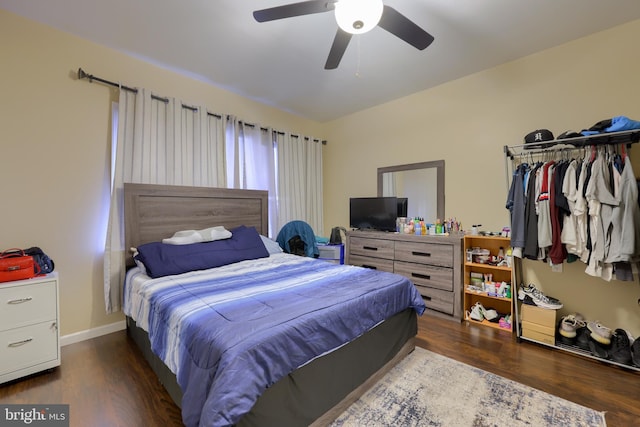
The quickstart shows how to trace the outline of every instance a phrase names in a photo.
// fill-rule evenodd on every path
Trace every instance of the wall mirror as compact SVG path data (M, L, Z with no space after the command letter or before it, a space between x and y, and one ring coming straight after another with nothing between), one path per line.
M425 221L433 222L437 219L444 221L445 206L444 187L444 160L433 161L401 165L377 168L377 188L378 196L391 196L408 198L407 217L424 217Z

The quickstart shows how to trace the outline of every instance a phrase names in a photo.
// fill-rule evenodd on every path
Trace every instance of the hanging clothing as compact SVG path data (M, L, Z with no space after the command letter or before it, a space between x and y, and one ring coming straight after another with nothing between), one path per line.
M506 208L510 210L511 218L511 245L514 251L513 256L521 257L522 249L525 244L525 209L524 186L524 180L528 165L525 163L518 166L514 172L513 177L506 204Z
M547 261L551 266L560 266L565 262L580 260L586 265L585 272L590 275L604 279L633 280L634 265L640 261L640 204L637 198L640 190L627 155L612 154L612 146L602 146L585 152L590 158L565 160L555 159L533 164L523 163L517 165L513 173L506 206L510 211L512 222L512 234L511 239L514 255L529 259L539 259Z
M539 195L539 187L536 185L540 183L538 176L543 163L538 161L529 173L529 177L527 181L527 185L525 207L525 245L523 251L523 257L534 260L539 259L538 232L538 216L537 207L538 209L537 199Z

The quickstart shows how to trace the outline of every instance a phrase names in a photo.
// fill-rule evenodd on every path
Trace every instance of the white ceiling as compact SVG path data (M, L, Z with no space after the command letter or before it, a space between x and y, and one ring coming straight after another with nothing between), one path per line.
M337 70L325 70L324 65L337 29L333 11L263 23L256 22L251 14L255 10L292 3L297 0L0 0L1 8L132 55L153 63L214 84L245 96L316 121L324 122L395 99L633 20L640 19L640 0L383 0L391 6L433 35L436 40L427 49L420 51L380 28L352 39ZM103 76L98 69L85 70L105 79L118 81L120 76ZM69 64L80 68L84 64Z

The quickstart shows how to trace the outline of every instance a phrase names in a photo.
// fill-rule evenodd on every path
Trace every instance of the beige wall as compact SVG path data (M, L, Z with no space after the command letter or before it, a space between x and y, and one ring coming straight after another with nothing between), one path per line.
M211 111L233 114L249 122L270 125L277 129L323 138L319 124L249 100L213 86L168 71L106 48L0 10L0 189L1 211L0 248L39 246L53 258L60 278L61 334L66 335L123 320L122 314L105 315L102 285L102 264L109 189L108 179L110 144L110 120L111 102L117 100L117 90L104 85L75 80L79 67L100 77L131 86L145 86L159 95L177 97L187 104L208 106Z
M149 88L160 95L177 97L189 104L204 105L217 112L234 114L247 121L329 140L324 149L325 231L336 225L348 225L348 197L375 195L377 167L442 159L446 162L446 216L455 216L465 224L482 223L487 230L507 226L505 163L502 146L519 144L526 132L546 126L557 134L568 129L579 130L614 114L640 118L640 88L635 77L640 64L634 41L640 36L640 20L635 22L328 123L312 122L249 100L203 82L197 81L0 10L0 52L2 64L0 79L0 199L2 203L1 248L39 246L51 255L60 274L61 333L65 335L122 321L122 314L105 315L102 285L103 242L107 211L111 101L117 100L117 90L75 79L78 67L107 79ZM640 296L638 284L605 283L588 277L572 265L560 276L538 266L526 276L565 301L567 307L631 329L640 336L639 312L635 302ZM636 148L634 168L640 175L640 147Z
M327 123L329 143L325 149L324 195L325 227L348 225L348 198L376 195L376 172L378 167L445 159L446 217L458 217L464 225L483 224L483 230L499 230L510 222L505 206L507 187L503 146L522 144L524 134L539 128L549 128L556 135L568 129L579 131L605 119L620 115L640 120L640 85L638 81L640 57L634 53L640 34L640 20L600 33L382 105ZM591 320L599 319L612 327L627 327L640 337L640 309L636 302L640 296L638 283L607 282L587 276L579 264L566 266L564 274L551 273L542 263L528 262L525 279L566 302L563 312L581 311ZM632 150L636 176L640 176L640 145Z

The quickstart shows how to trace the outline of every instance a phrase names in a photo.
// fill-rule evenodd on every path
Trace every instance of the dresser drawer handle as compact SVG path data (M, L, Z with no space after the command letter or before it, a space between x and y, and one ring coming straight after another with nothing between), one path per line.
M34 340L32 339L34 338L28 338L20 341L14 342L8 344L9 347L17 347L28 343Z
M430 280L430 275L426 275L417 273L411 273L412 277L415 277L423 279Z
M369 250L376 251L379 249L377 247L365 246L363 246L364 251L365 250Z
M431 257L431 253L420 252L412 251L412 255L417 256Z
M362 267L370 269L377 270L377 267L369 265L363 264Z
M26 298L21 298L7 301L8 304L19 304L27 302L32 300L34 298L30 297L24 297Z

